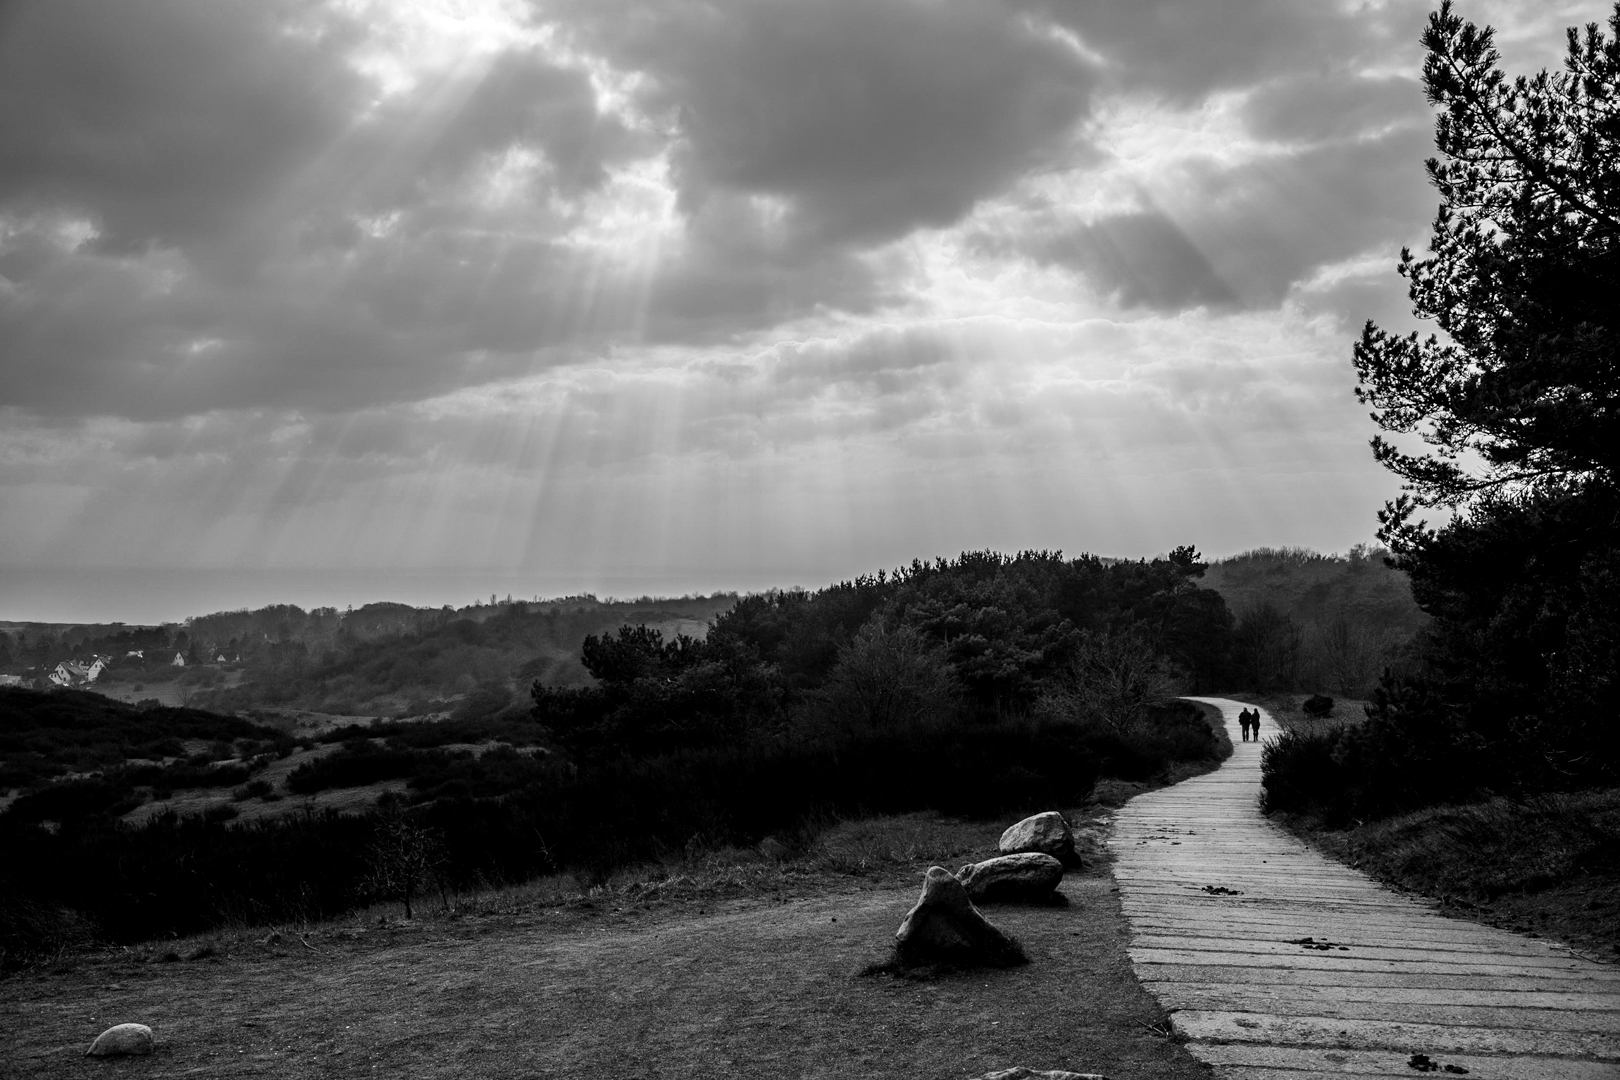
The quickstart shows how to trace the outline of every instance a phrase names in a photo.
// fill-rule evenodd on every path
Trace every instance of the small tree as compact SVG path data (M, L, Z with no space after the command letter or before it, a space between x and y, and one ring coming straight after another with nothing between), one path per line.
M822 699L829 719L844 730L882 732L952 718L960 705L960 686L942 648L911 627L903 625L888 630L879 615L865 623L850 642L839 649L838 660L822 688Z
M1249 685L1260 690L1291 688L1296 680L1303 641L1300 629L1290 616L1270 603L1262 602L1246 610L1240 618L1233 634L1233 656L1239 676Z
M1168 660L1134 633L1088 633L1081 639L1070 660L1046 696L1045 707L1070 718L1096 718L1121 734L1136 730L1146 718L1149 707L1174 696L1175 687Z
M1406 492L1381 515L1385 537L1399 553L1423 541L1422 525L1407 525L1417 506L1471 507L1488 497L1615 481L1620 452L1620 174L1620 3L1610 20L1611 39L1591 23L1583 36L1570 28L1565 72L1509 79L1499 70L1492 30L1464 22L1445 0L1421 39L1428 52L1422 75L1428 101L1438 109L1435 142L1440 155L1425 164L1442 197L1426 259L1402 250L1398 271L1409 280L1414 314L1434 321L1448 338L1388 335L1369 320L1354 353L1359 399L1373 406L1372 419L1388 432L1416 434L1432 449L1411 455L1380 436L1372 440L1375 458L1402 478Z
M436 880L446 860L441 833L436 830L413 823L397 806L391 805L379 817L370 850L367 883L375 895L402 900L406 919L413 918L413 899L430 880Z

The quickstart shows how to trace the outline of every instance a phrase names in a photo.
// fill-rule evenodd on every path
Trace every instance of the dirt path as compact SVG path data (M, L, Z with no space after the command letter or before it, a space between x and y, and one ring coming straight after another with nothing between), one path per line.
M1113 840L1122 904L1132 930L1130 954L1141 982L1172 1014L1193 1055L1215 1067L1218 1076L1283 1080L1322 1076L1470 1075L1481 1080L1582 1080L1620 1077L1620 969L1579 957L1563 946L1441 916L1427 903L1392 892L1346 866L1327 860L1268 822L1259 814L1260 745L1240 741L1236 716L1243 702L1202 697L1221 709L1236 751L1220 770L1135 799L1119 813ZM1278 732L1269 715L1262 715L1262 739Z

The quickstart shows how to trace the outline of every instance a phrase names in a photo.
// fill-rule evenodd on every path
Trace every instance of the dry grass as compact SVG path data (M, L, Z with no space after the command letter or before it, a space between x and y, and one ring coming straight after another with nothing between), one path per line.
M1312 818L1276 814L1273 819L1323 852L1392 885L1438 900L1445 914L1561 941L1595 958L1612 961L1620 954L1620 788L1572 795L1543 796L1523 802L1498 799L1479 804L1431 808L1342 831L1325 830Z
M1238 700L1257 704L1264 708L1282 728L1306 734L1313 734L1344 725L1358 725L1366 720L1365 707L1370 703L1362 699L1335 698L1331 715L1319 718L1305 714L1300 704L1312 695L1295 693L1279 694L1251 694L1236 693L1223 695Z
M1162 1013L1135 982L1125 950L1125 929L1110 878L1100 870L1073 874L1064 881L1065 906L986 908L991 919L1024 942L1032 962L1026 967L913 980L858 976L860 968L882 958L929 862L948 866L993 853L1002 824L961 823L923 814L838 825L806 845L782 837L759 850L697 853L675 865L640 868L596 882L560 877L456 899L452 910L405 924L378 910L300 933L244 931L83 957L62 970L22 974L0 982L0 1021L9 1033L8 1076L102 1076L110 1066L81 1057L92 1037L113 1023L136 1020L155 1027L158 1054L113 1065L121 1075L566 1077L968 1077L1015 1064L1105 1073L1117 1079L1207 1077L1207 1071L1161 1033Z

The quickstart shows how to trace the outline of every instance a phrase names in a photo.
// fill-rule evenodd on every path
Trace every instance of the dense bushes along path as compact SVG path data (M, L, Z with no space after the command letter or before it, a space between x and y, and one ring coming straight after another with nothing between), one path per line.
M1239 742L1236 718L1243 702L1199 698L1220 708L1235 745L1235 754L1215 772L1131 800L1118 816L1113 844L1124 911L1132 927L1131 956L1140 980L1168 1008L1194 1055L1214 1066L1218 1076L1279 1079L1309 1076L1459 1074L1494 1080L1581 1080L1620 1076L1620 969L1581 958L1563 946L1441 916L1430 905L1383 888L1356 871L1320 856L1264 819L1259 812L1260 744ZM1262 739L1277 734L1272 718L1262 713Z

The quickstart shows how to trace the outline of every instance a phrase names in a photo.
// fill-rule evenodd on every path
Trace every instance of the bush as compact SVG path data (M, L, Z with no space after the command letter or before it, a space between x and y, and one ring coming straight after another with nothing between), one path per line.
M256 779L233 791L233 798L237 801L245 801L254 797L262 798L273 793L273 787L269 782L262 779Z
M346 744L336 752L303 764L292 770L287 779L288 790L300 794L310 794L331 788L358 787L387 780L405 778L413 775L421 768L422 756L414 751L378 746L368 740L358 740Z
M1335 754L1346 735L1346 728L1340 727L1321 732L1306 733L1285 729L1263 746L1261 808L1266 813L1281 812L1316 813L1328 819L1330 824L1342 824L1350 815L1347 773Z
M1331 697L1318 693L1307 698L1301 705L1301 709L1309 716L1323 718L1331 715L1335 703Z

